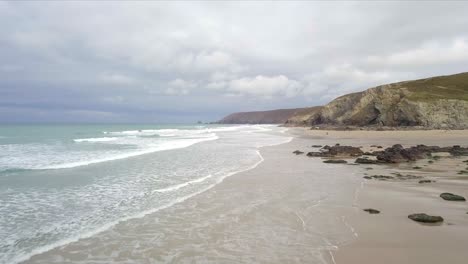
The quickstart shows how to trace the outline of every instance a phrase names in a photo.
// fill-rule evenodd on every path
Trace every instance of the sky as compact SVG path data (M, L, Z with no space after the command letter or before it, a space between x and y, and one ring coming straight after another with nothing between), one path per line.
M325 104L338 96L393 82L468 71L468 2L431 1L389 2L380 1L344 2L233 2L88 1L0 1L0 123L23 122L39 122L180 123L202 121L215 121L232 112L304 107Z

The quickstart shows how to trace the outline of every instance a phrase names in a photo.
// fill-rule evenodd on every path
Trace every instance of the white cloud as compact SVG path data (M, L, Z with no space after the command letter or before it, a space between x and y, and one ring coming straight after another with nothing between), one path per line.
M168 83L168 87L166 88L165 93L169 95L185 95L189 94L191 90L197 87L196 83L192 81L187 81L179 78L174 80L173 80Z
M305 86L303 94L310 98L318 96L322 101L330 100L336 97L347 93L359 91L378 85L387 83L395 80L395 73L391 74L384 71L367 71L359 68L348 63L342 63L344 64L333 65L329 65L319 72L305 76L304 80Z
M371 65L386 66L422 66L451 63L462 62L468 62L468 42L462 38L454 39L449 43L432 42L424 43L418 48L401 51L385 56L369 56L366 61Z
M113 73L104 73L99 76L99 80L105 83L115 85L131 85L136 83L136 80L131 77L128 76L123 74Z
M298 81L289 79L283 75L271 76L273 77L259 75L254 78L242 78L233 80L229 82L228 89L229 92L247 95L251 95L264 97L281 96L291 97L295 96L301 92L302 86Z

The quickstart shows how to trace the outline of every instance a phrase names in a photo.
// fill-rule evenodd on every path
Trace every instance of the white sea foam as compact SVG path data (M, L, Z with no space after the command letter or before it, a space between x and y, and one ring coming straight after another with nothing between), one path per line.
M204 144L193 150L202 155L193 155L192 150L185 152L174 152L175 156L163 155L168 160L158 160L154 163L162 166L149 164L143 171L141 166L135 166L136 170L126 170L118 173L112 172L112 176L92 184L99 187L82 189L88 185L78 186L72 190L58 189L55 194L36 191L31 195L25 192L19 193L13 205L26 205L28 210L55 215L53 211L62 206L61 202L55 203L57 197L68 197L67 201L79 200L87 202L86 212L80 213L76 208L72 211L78 212L71 222L69 218L53 220L51 225L57 224L54 230L39 228L39 233L58 237L44 244L38 244L34 247L24 248L5 258L0 257L0 262L15 263L27 260L30 257L102 232L121 222L136 218L140 218L186 200L213 187L232 175L255 168L262 162L263 158L258 149L254 153L251 148L279 144L292 140L289 137L265 136L260 133L254 133L248 138L243 134L228 132L232 131L264 131L256 126L235 126L206 129L183 130L179 129L157 131L162 134L176 133L175 138L146 138L140 134L114 135L119 139L111 141L99 151L104 151L123 142L136 147L135 149L124 147L116 149L120 151L98 156L85 156L83 160L68 162L63 162L60 157L46 165L43 164L33 168L52 169L68 168L130 157L163 150L184 148L200 142L214 140L220 138L225 139L219 144ZM54 149L44 151L42 144L32 149L42 157L51 158L57 156ZM171 175L181 175L185 182L162 188L168 182L175 182ZM88 149L102 146L98 144L70 144ZM173 159L188 165L173 167ZM26 241L34 234L28 231L23 234ZM99 178L106 177L106 171L99 171ZM182 168L176 172L163 174L175 168ZM208 175L200 178L193 179L193 175ZM22 145L27 148L20 151L25 153L31 146ZM220 155L212 152L219 147ZM138 158L128 164L138 164ZM102 193L100 197L96 199L96 193ZM225 151L224 147L235 152ZM22 239L23 235L13 240ZM50 212L44 209L52 208ZM47 222L52 219L42 219ZM118 178L120 182L113 181ZM154 133L156 129L148 133ZM16 210L22 212L27 210ZM45 226L39 223L38 226Z
M148 144L149 148L144 149L130 152L117 154L110 156L102 158L96 158L82 161L72 162L54 165L49 165L36 168L34 169L61 169L70 168L104 162L118 160L138 156L155 152L176 149L185 148L198 143L206 141L215 140L219 138L215 135L211 135L210 137L198 138L199 139L183 140L173 141L157 144Z
M204 192L210 189L224 181L227 177L256 168L260 164L265 160L258 149L256 152L260 159L260 160L251 166L245 169L225 174L217 179L216 182L208 186L188 195L181 197L175 199L167 204L141 212L137 214L130 216L124 217L116 221L113 221L91 231L86 232L76 236L60 240L56 242L40 247L34 249L30 252L26 254L19 255L12 259L9 263L18 263L23 262L28 260L32 257L36 255L50 251L50 250L76 242L81 239L88 238L103 232L109 229L122 222L128 221L128 220L141 218L145 216L159 211L185 201L186 200ZM198 181L200 181L201 179L206 180L202 178Z
M159 189L152 191L152 194L158 192L162 193L167 192L174 191L190 185L193 184L202 182L206 180L207 179L212 177L211 173L210 175L197 179L189 181L179 184L171 186L165 188Z
M116 137L103 137L101 138L91 138L75 139L72 141L77 142L106 142L118 140L118 138Z

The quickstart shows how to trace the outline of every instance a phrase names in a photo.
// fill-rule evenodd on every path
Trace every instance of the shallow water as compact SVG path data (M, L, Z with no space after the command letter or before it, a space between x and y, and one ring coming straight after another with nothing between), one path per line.
M295 139L290 143L261 149L261 158L241 173L225 178L221 184L186 200L145 216L124 221L101 233L32 257L27 263L225 263L333 263L331 252L343 244L353 240L357 234L347 221L348 215L359 210L354 202L362 182L362 177L358 174L361 169L357 166L348 166L324 164L321 160L290 154L293 150L307 146L311 141ZM198 144L200 148L209 144ZM232 151L237 148L234 143Z
M253 168L263 161L258 148L288 142L292 138L283 133L285 129L271 126L106 126L85 125L81 126L1 126L0 131L0 235L0 263L16 263L52 249L70 246L72 242L85 238L100 238L116 231L115 227L143 219L147 216L185 200L214 186L230 175ZM115 253L108 255L97 254L104 257L91 263L113 261ZM59 257L55 256L38 262L49 263L66 261ZM112 249L112 244L105 244L110 247L103 252Z

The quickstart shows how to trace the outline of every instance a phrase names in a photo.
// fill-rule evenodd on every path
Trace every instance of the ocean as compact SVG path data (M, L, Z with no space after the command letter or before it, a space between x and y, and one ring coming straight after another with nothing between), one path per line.
M263 161L259 147L281 144L290 141L291 137L284 133L286 129L271 125L1 125L0 133L0 263L17 263L27 260L33 256L87 237L91 237L112 228L117 224L138 219L188 199L213 187L227 177L253 168Z

